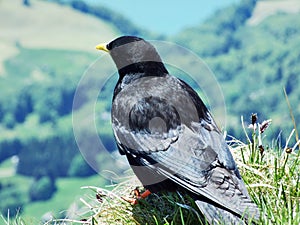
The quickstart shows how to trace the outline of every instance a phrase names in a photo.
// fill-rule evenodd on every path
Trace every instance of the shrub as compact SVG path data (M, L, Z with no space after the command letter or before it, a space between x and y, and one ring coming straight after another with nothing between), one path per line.
M55 180L47 176L45 176L38 179L33 182L29 191L29 196L31 201L45 200L50 199L55 191L56 191Z
M95 174L95 171L91 168L80 154L78 154L78 155L74 157L71 163L68 173L69 176L82 177L90 176L91 175Z

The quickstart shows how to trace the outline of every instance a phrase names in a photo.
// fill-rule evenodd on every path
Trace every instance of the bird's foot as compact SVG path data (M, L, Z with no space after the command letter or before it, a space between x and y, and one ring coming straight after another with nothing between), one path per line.
M128 202L133 205L139 204L138 203L138 202L140 199L144 199L152 193L148 190L147 190L142 193L140 193L140 192L136 187L133 191L134 195L134 197L120 197L124 200Z

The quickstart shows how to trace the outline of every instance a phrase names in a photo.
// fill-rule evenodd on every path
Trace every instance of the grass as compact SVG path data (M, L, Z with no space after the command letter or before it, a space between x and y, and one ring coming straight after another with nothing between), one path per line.
M2 215L0 215L0 221L2 220L4 224L5 225L26 225L26 223L18 214L14 219L10 219L9 211L6 217L5 217Z
M79 207L83 206L79 200L84 193L80 188L83 184L96 184L100 186L104 186L105 184L103 179L97 175L87 178L66 178L68 179L62 178L57 180L57 191L53 197L48 201L40 201L32 203L25 207L24 211L22 214L23 219L26 221L31 221L35 218L41 218L45 214L49 212L53 215L54 218L64 218L66 215L66 210L70 209L70 205L73 201L73 207Z
M11 225L33 225L42 224L41 219L43 215L47 214L55 218L64 218L71 215L70 213L80 214L80 210L77 209L84 206L80 200L80 197L84 196L84 191L79 188L85 184L92 184L101 186L105 186L105 180L98 175L97 175L86 178L61 178L56 180L57 187L57 191L51 199L46 201L39 201L28 204L26 203L22 209L22 212L18 213L16 217L12 217L12 212L8 212L4 215L0 215L0 224ZM16 175L16 176L1 179L2 183L8 182L12 182L18 186L19 193L27 193L31 182L31 180L24 176ZM70 210L68 214L66 210Z
M274 224L278 225L283 224L296 225L300 224L300 160L299 141L295 134L295 130L292 131L283 148L275 143L269 145L263 144L266 127L272 122L268 120L258 124L257 117L247 129L243 124L248 143L244 143L233 138L229 143L230 147L240 171L247 186L252 199L258 206L261 212L261 218L258 224L269 225ZM107 188L103 188L90 186L82 187L91 193L87 198L80 198L85 207L86 212L80 216L80 220L67 220L53 221L48 224L58 224L63 221L67 224L139 224L157 225L160 224L167 225L180 224L184 225L193 224L205 224L201 219L200 213L190 197L182 193L165 193L153 194L145 200L141 200L139 204L134 206L123 200L123 197L133 197L132 191L137 187L142 190L141 185L134 175L126 178L117 185Z
M142 191L141 185L134 175L126 178L126 180L115 186L108 188L102 188L91 186L86 186L82 189L88 189L91 194L87 197L81 200L87 210L78 220L69 220L63 219L50 222L47 224L53 224L61 222L68 222L68 224L126 224L130 225L139 224L164 224L168 225L175 224L195 224L195 220L198 224L200 220L200 215L194 208L195 206L191 198L187 195L183 193L168 193L168 192L150 195L146 200L140 200L138 205L133 206L123 199L123 197L128 198L133 197L133 192L131 191L137 187Z
M244 181L248 184L249 188L248 189L252 198L260 208L261 212L261 219L260 224L300 224L300 195L299 191L300 183L299 176L300 164L299 162L300 156L298 147L299 141L296 137L294 142L293 138L295 135L295 130L292 131L284 147L277 146L274 144L270 146L264 146L260 140L263 133L258 128L253 130L251 139L248 136L248 145L235 140L234 147L234 152L236 153L237 163L243 176Z
M50 210L62 211L69 207L63 204L68 201L77 199L78 207L75 214L69 219L65 214L55 217L63 219L54 219L44 225L73 224L124 224L173 225L182 224L186 225L193 224L205 224L201 219L200 213L191 198L184 193L171 193L167 192L163 193L153 194L145 200L141 200L138 205L132 205L122 199L122 197L133 197L133 190L137 187L142 191L141 185L134 175L125 178L119 184L103 188L103 183L99 187L91 186L85 186L80 190L74 191L74 187L79 185L78 181L72 179L67 181L64 180L58 181L59 190L63 189L64 191L56 195L46 207ZM286 141L286 145L282 147L273 143L267 145L263 143L265 133L262 129L264 123L255 122L250 129L244 127L248 141L247 144L233 138L229 143L230 147L253 201L257 204L261 212L261 218L258 224L275 225L285 224L294 225L300 224L300 163L299 142L295 136L294 129ZM22 225L37 224L37 221L28 217L18 216L14 219L9 220L8 214L6 217L1 217L5 225ZM24 212L35 217L41 206L45 207L45 203L40 202L33 205ZM93 177L90 181L84 180L85 184L95 184L97 177Z

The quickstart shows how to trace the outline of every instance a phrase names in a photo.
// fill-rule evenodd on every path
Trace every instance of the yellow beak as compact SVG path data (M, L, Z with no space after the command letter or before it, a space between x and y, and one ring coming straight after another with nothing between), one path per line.
M108 44L105 43L103 43L96 46L97 51L98 50L101 50L106 52L110 52L109 51L106 46Z

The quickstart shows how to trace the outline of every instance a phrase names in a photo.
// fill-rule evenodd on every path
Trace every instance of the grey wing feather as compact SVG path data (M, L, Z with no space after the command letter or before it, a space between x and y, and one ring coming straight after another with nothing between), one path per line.
M168 165L172 163L171 168L176 166L176 174L171 174L162 169L158 168L159 171L170 179L193 192L202 195L225 208L240 215L245 214L245 218L253 218L257 220L259 219L259 212L257 206L251 201L246 188L239 174L236 166L226 143L222 136L218 132L217 130L208 130L202 126L202 128L200 128L197 123L198 128L197 137L198 137L197 142L195 139L188 142L191 146L186 146L185 152L193 152L189 155L188 155L181 161L179 156L175 153L168 155L160 152L153 154L153 158L162 161L165 165L165 162L169 162ZM177 149L173 151L178 153L185 146L175 146L183 140L180 137L177 142L171 145L170 149L175 148ZM192 138L192 134L186 132L182 134ZM230 154L230 156L224 157L220 159L221 154ZM194 142L194 147L190 144ZM177 164L173 162L178 160ZM158 154L158 158L154 156ZM193 167L192 165L198 165Z
M217 225L220 224L240 225L244 225L246 224L243 220L236 216L235 216L231 213L227 212L227 211L220 208L214 206L214 205L201 201L195 201L198 207L205 217L207 221L211 224Z
M146 165L151 165L152 169L194 193L201 195L214 202L218 205L241 216L245 213L245 218L259 218L259 212L257 207L251 200L247 192L245 185L241 179L230 152L222 136L218 130L210 130L205 126L195 123L192 129L183 125L182 131L177 133L177 139L168 138L164 139L149 135L136 133L122 130L121 132L115 131L117 135L121 139L122 146L131 144L130 153L134 148L139 150L136 152L131 152L136 154L145 153L150 154L151 158L157 162L154 165L146 160L142 161ZM210 207L211 212L218 213L225 211L217 207L214 212L215 207ZM207 205L203 204L199 209L208 209ZM223 154L230 154L230 156L220 157ZM241 220L235 219L239 222Z
M171 144L177 140L181 131L178 129L171 130L163 135L152 134L140 132L136 132L131 130L127 130L124 126L113 125L114 136L115 136L118 146L124 151L130 152L136 154L150 154L151 152L164 151L169 148Z

